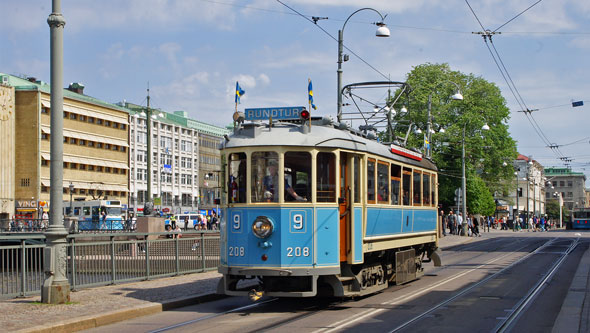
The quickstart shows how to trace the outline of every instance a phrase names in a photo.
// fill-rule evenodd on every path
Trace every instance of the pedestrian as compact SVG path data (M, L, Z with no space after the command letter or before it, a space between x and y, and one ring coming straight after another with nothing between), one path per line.
M211 222L213 231L214 230L218 230L218 224L219 220L218 219L217 214L214 210L212 213Z
M187 231L189 222L189 216L187 216L189 215L185 216L184 221L184 230Z
M445 236L446 236L446 227L445 227L447 223L446 224L447 216L444 215L444 211L442 210L441 209L440 215L441 221L442 235Z
M463 219L462 213L461 211L457 217L457 234L459 235L463 235L463 227L462 229Z
M103 208L101 212L101 216L100 221L101 219L101 224L99 229L107 229L106 221L107 213L106 215L106 210Z
M540 231L545 231L545 218L542 216L540 219Z
M181 238L181 230L178 224L175 223L174 225L174 229L172 230L173 234L173 238Z
M490 232L491 219L490 216L486 216L486 221L488 232Z
M472 214L472 224L473 224L472 228L473 228L472 232L474 237L481 237L481 235L479 231L479 219L475 217L474 218Z
M532 231L530 230L534 231L533 228L533 220L532 216L529 216L528 219L528 230L526 231Z

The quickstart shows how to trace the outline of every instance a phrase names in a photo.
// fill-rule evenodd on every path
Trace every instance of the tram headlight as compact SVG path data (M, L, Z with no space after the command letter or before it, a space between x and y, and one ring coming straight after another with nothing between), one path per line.
M269 237L272 233L274 229L274 225L273 223L268 217L264 216L258 216L255 220L252 225L252 230L255 236L259 238L265 238Z

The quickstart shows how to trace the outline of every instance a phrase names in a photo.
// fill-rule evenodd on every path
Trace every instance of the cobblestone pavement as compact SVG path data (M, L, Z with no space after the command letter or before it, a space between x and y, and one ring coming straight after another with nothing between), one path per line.
M158 312L168 309L218 298L222 296L214 295L218 281L221 275L216 272L206 272L132 283L83 289L70 294L71 304L55 305L41 304L39 296L0 301L0 331L43 332L69 332L77 330L101 326L109 323ZM439 245L442 249L463 243L479 241L512 231L492 230L491 233L482 233L483 237L465 237L449 235L440 239Z

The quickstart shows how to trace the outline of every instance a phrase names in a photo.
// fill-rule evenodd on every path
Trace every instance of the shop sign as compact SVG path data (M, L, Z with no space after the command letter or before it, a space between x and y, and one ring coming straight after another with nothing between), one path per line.
M17 200L16 203L16 208L37 208L37 201L35 200Z

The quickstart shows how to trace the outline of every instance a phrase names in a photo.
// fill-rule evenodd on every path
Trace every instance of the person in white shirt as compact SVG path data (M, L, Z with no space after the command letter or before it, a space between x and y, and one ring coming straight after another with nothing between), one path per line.
M457 217L457 221L458 233L456 234L461 235L463 232L462 226L463 220L463 218L462 213L461 211Z

